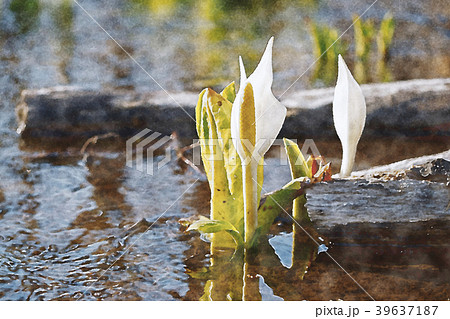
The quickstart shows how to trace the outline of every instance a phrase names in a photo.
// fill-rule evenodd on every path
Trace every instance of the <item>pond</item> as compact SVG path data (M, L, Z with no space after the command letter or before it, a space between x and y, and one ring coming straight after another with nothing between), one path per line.
M89 147L86 159L79 151L85 140L70 145L25 144L16 133L14 108L23 89L70 85L92 88L127 88L139 91L156 91L161 89L135 64L71 1L29 1L25 11L16 0L0 3L0 201L0 300L161 300L242 299L243 271L249 272L248 294L252 299L273 300L370 300L371 296L378 300L433 299L448 300L450 270L448 192L444 184L412 180L373 184L337 182L312 188L308 193L308 206L313 222L308 231L313 234L314 241L281 216L272 227L270 235L246 269L240 255L211 256L208 243L194 233L186 233L179 220L209 214L209 191L206 177L174 159L151 176L126 166L123 141L112 138ZM342 32L351 24L352 14L364 12L372 1L361 1L349 7L347 1L266 1L270 10L258 7L255 0L243 5L236 1L196 1L104 0L79 2L152 74L161 86L171 91L199 90L205 86L220 87L238 76L237 55L241 54L252 70L269 36L276 35L274 92L281 93L305 71L314 60L307 19L329 24ZM366 15L379 22L389 10L396 20L396 29L388 65L394 80L450 76L448 58L448 17L439 5L426 2L399 2L392 6L379 1ZM441 152L449 148L448 138L381 138L362 139L356 167L362 169L411 157ZM289 168L279 165L276 149L267 161L265 190L271 191L289 181ZM338 141L319 141L318 148L336 170L339 165L340 150ZM327 84L308 71L294 86L292 90L323 86ZM361 189L361 202L345 202L344 197L353 193ZM323 203L339 189L341 193L331 206ZM349 56L353 51L351 30L342 38L349 42ZM400 210L394 209L397 202L407 203ZM374 221L378 211L385 214Z
M2 167L0 250L1 254L0 295L2 299L27 300L158 300L239 299L242 292L242 261L236 258L229 264L229 254L216 259L212 268L208 243L201 240L198 234L186 233L178 220L209 213L209 189L205 178L174 161L163 167L153 176L126 167L123 154L108 152L92 154L85 162L78 156L23 152ZM318 254L318 243L376 299L448 299L449 257L448 234L450 225L448 212L444 208L448 200L446 186L437 183L430 188L417 181L359 185L345 185L339 194L321 187L308 193L308 208L315 224L307 231L315 236L316 244L298 228L294 239L288 215L282 216L272 228L269 240L263 243L250 271L256 274L256 287L251 296L265 300L327 300L332 299L369 300L368 295L323 252ZM268 191L279 187L279 183L289 179L289 168L279 166L275 158L268 158L265 187ZM360 202L345 202L354 191L360 192ZM395 212L397 204L406 200L399 211ZM324 198L335 196L331 201L337 211ZM360 219L359 214L368 216ZM389 216L376 216L382 213Z

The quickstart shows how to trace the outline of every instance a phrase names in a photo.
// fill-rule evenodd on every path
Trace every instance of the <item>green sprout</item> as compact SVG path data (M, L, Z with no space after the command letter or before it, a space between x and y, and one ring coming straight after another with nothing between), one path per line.
M355 50L356 60L354 72L356 78L358 82L363 83L367 83L369 79L369 75L367 73L368 68L369 70L370 54L371 48L375 33L375 28L373 20L369 19L364 22L359 16L355 15L353 17L353 21L355 45Z
M347 50L347 46L338 38L338 30L325 25L316 23L313 21L308 21L313 42L313 52L314 56L317 61L313 77L314 80L322 80L326 85L330 85L335 79L335 75L337 71L337 58L338 54L345 54Z
M389 57L389 49L392 42L395 28L395 22L392 14L388 12L384 17L381 23L376 39L378 53L377 68L377 77L380 81L385 82L391 81L392 76L388 69L386 65Z

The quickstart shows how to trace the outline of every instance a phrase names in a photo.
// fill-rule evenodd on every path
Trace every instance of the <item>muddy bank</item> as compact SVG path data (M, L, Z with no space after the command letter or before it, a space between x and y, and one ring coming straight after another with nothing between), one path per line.
M98 91L82 89L74 87L57 87L37 90L24 90L16 110L19 131L24 138L33 137L42 138L51 137L86 137L113 132L125 137L130 136L145 128L165 134L171 134L174 130L182 137L195 137L194 112L198 94L190 92L174 93L167 94L162 92L144 94L131 91ZM433 79L431 80L417 80L378 84L362 85L368 108L365 136L450 136L450 109L448 105L450 98L450 79ZM335 137L331 110L334 88L327 88L288 93L280 98L288 110L288 115L280 135L291 137Z

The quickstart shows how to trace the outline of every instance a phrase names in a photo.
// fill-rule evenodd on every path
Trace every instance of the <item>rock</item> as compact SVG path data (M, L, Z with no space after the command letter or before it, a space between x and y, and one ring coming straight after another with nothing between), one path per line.
M168 135L175 131L182 137L196 138L194 119L198 93L184 92L167 94L163 92L141 94L130 91L104 91L100 92L72 87L57 87L37 90L24 90L16 110L18 122L18 131L24 138L31 137L43 138L52 137L85 137L112 132L127 138L145 128ZM415 136L422 135L450 135L450 109L448 103L450 99L450 79L433 79L362 85L368 108L364 136L391 135ZM333 125L331 106L335 88L327 88L292 93L282 97L281 101L288 109L286 120L280 135L290 137L318 138L336 136Z
M450 170L450 151L401 161L387 165L374 167L368 170L353 172L350 178L343 179L335 178L329 182L317 183L306 189L308 214L316 227L329 227L351 223L357 223L414 222L435 219L440 220L450 220L450 188L447 183ZM290 178L289 168L285 169L280 169L274 170L269 169L265 170L263 190L265 193L277 189ZM281 213L278 220L284 223L292 223L292 219L285 213Z
M328 183L320 183L307 190L307 205L309 214L317 227L327 227L341 224L366 222L373 223L396 222L413 222L437 219L442 220L450 220L450 190L449 186L450 176L450 150L442 153L405 160L387 165L375 167L368 170L351 173L351 177L346 179L336 179Z

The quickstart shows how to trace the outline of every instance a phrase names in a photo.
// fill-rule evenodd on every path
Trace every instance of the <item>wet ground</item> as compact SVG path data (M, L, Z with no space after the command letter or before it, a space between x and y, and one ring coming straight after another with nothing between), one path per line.
M71 84L93 87L132 87L138 90L157 90L157 86L117 49L79 9L55 8L51 1L44 1L29 25L17 24L9 1L2 1L0 13L0 220L0 300L161 300L236 299L242 297L244 263L237 255L230 263L229 256L210 256L209 245L196 234L185 234L178 219L208 214L208 187L204 177L174 160L151 176L125 166L124 146L113 139L88 148L87 157L79 153L84 141L75 141L69 149L46 141L28 146L15 133L14 107L21 89ZM256 299L294 300L369 299L368 295L325 253L325 249L374 299L449 299L449 272L450 268L448 190L443 184L411 180L407 182L320 185L308 193L308 204L313 223L308 229L318 243L312 242L297 228L294 241L288 216L273 226L268 240L261 243L261 251L247 265L246 272L251 273L248 295ZM299 6L281 5L268 17L271 23L264 23L267 13L258 10L250 32L234 30L217 43L202 43L203 47L213 46L212 57L204 57L202 49L193 50L192 41L211 28L211 21L186 29L192 22L189 5L176 9L173 14L142 11L133 1L80 1L108 28L165 87L171 90L200 89L204 85L221 85L238 76L235 56L245 47L244 58L254 65L268 36L276 33L279 49L275 56L275 90L281 93L313 60L308 43L308 36L301 23L306 14ZM448 57L443 53L447 43L445 6L430 5L426 2L403 3L391 8L381 0L367 16L381 18L387 9L391 9L403 30L393 48L391 65L397 79L449 76L449 71L442 66ZM364 168L416 156L440 152L449 148L448 138L426 139L395 138L361 141L356 168ZM325 2L307 14L344 28L354 12L361 12L371 3L363 0L350 11L340 5L340 1ZM288 168L280 166L274 154L266 170L265 190L272 191L289 180ZM340 149L337 141L316 141L320 151L337 169ZM360 202L350 202L345 198L360 189ZM188 57L196 64L209 59L214 68L186 63ZM306 75L298 84L298 88L313 86ZM323 201L332 194L338 199L330 206ZM56 15L68 17L66 22L55 19L54 10L64 10ZM250 9L242 9L241 15L255 15ZM417 31L424 37L409 37ZM224 61L218 68L214 61Z

